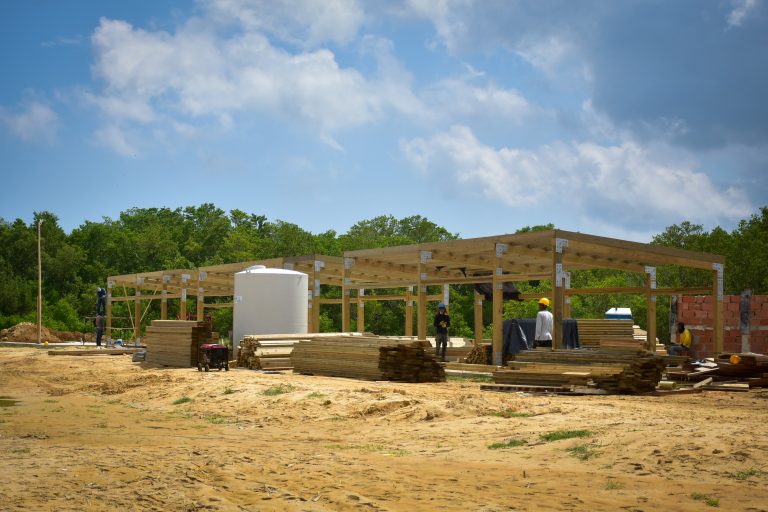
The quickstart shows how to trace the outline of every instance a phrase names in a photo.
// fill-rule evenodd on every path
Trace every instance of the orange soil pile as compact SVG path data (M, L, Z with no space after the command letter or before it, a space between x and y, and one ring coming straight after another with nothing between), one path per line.
M37 342L37 325L29 322L23 322L11 327L0 331L0 341L5 342ZM69 341L80 341L83 337L83 333L79 332L56 331L43 326L41 332L42 341L54 342Z

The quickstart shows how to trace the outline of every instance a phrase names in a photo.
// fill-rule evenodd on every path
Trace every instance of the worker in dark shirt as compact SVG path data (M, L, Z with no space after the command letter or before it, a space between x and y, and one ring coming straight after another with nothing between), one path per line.
M445 304L441 302L438 306L438 312L435 316L433 324L436 331L436 356L442 361L446 361L446 356L448 337L448 329L450 326L450 317L447 312Z

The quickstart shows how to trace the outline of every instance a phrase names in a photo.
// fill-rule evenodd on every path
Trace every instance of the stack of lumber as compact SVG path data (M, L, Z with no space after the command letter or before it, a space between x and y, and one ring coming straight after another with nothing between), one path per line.
M763 373L768 373L768 356L760 354L748 352L749 353L724 353L719 355L716 361L718 370L717 373L722 376L745 377L761 377Z
M432 349L425 347L421 342L408 339L381 338L373 336L339 337L325 337L302 341L294 346L291 359L295 373L354 378L366 380L387 380L413 382L424 382L445 381L444 369L436 361Z
M494 382L501 384L512 384L528 386L569 386L592 387L613 393L639 393L653 391L661 379L665 366L664 359L651 354L639 353L625 353L605 350L587 351L558 350L556 351L525 351L517 355L516 360L509 363L510 370L501 370L494 372Z
M578 319L577 323L579 335L579 341L581 348L599 348L601 338L634 340L633 320L595 319Z
M288 334L248 335L243 337L240 343L237 360L237 366L242 368L272 370L292 368L290 357L294 346L301 341L329 337L360 337L362 333L294 333Z
M601 338L599 341L599 349L603 351L617 352L631 354L636 354L644 351L645 341L633 339L611 338Z
M467 355L464 361L469 364L480 364L484 365L487 364L488 358L488 354L491 349L491 344L479 344L472 348L470 352Z
M177 320L153 320L147 329L144 341L147 348L146 362L161 365L175 367L187 367L197 365L199 345L218 342L212 338L210 323L204 322Z

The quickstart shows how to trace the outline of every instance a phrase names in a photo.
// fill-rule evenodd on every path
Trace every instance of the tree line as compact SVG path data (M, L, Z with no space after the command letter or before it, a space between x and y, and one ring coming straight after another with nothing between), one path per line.
M460 235L417 215L399 219L388 215L358 222L341 235L333 230L313 234L297 225L238 210L225 211L208 203L180 208L133 208L120 213L118 219L103 218L101 222L87 221L67 234L60 226L55 213L35 212L32 222L0 220L0 329L23 321L36 322L37 278L37 223L42 220L43 324L49 328L73 331L90 329L87 318L95 313L96 287L105 286L106 276L176 268L189 268L233 262L313 254L340 256L350 250L457 239ZM700 225L684 221L653 237L652 244L720 254L726 257L725 294L751 289L757 294L768 293L768 210L765 206L730 232L718 227L708 231ZM573 296L571 312L575 318L600 318L610 306L632 307L637 323L645 324L645 299L641 296ZM370 302L366 304L366 330L380 334L402 334L404 310L403 302ZM471 285L451 286L452 335L472 337L473 295ZM575 271L572 276L572 287L641 286L643 276L634 273L608 270ZM660 267L657 271L658 286L710 286L712 273L675 267ZM505 303L505 318L534 317L537 308L533 301ZM322 330L339 330L341 307L324 306L320 322ZM667 336L668 299L660 298L657 308L660 340ZM231 327L231 310L215 310L214 327L225 334ZM544 291L552 287L547 281L518 283L522 292ZM159 305L152 303L147 319L159 318ZM550 225L521 227L517 232L554 228ZM324 286L323 295L332 296L340 291ZM169 317L176 314L174 301L169 301ZM485 318L490 321L490 303Z

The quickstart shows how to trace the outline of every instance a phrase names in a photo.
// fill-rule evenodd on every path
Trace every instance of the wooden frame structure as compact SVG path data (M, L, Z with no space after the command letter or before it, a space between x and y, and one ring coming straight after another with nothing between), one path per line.
M716 255L608 238L561 230L550 230L525 233L346 252L344 256L343 276L343 325L348 326L350 290L356 288L379 289L415 286L417 291L413 298L418 306L418 339L426 339L427 325L427 286L435 285L490 283L493 287L493 360L498 366L502 360L503 287L504 282L519 282L531 280L548 280L554 284L550 294L554 319L553 348L562 348L562 319L569 316L571 295L628 293L646 295L648 309L647 349L655 350L656 328L656 297L662 295L689 294L710 294L714 295L715 351L721 351L723 344L723 308L722 304L724 257ZM570 289L570 270L613 269L635 272L644 276L644 287L590 289ZM656 288L656 266L674 265L711 271L713 284L708 288ZM475 294L475 340L482 337L482 298ZM407 310L406 325L412 312Z
M342 331L350 331L352 305L357 304L358 330L363 330L365 301L402 300L406 302L405 335L412 336L414 305L418 308L417 338L425 340L427 332L427 303L431 301L449 302L449 284L493 284L493 357L497 366L502 360L503 283L545 279L554 284L549 293L554 317L553 349L562 347L562 319L570 316L570 296L591 294L645 294L648 308L647 349L654 350L656 335L656 297L661 295L710 294L714 297L714 346L716 353L723 349L723 285L724 257L716 255L559 230L541 231L345 252L344 257L312 255L243 262L188 269L166 270L108 277L106 328L108 339L112 334L112 304L119 301L134 301L134 312L129 311L135 338L141 337L142 301L160 299L162 319L167 318L167 299L179 299L181 316L186 317L186 298L191 295L197 298L196 318L201 321L207 308L232 307L232 303L205 303L205 297L232 297L234 293L234 274L254 265L295 270L309 274L308 307L308 331L319 332L320 305L325 304L342 304ZM634 272L643 276L644 287L577 289L570 288L570 270L611 269ZM656 288L656 266L673 265L710 271L712 276L711 288ZM481 340L483 327L482 296L475 293L475 341ZM339 299L321 299L321 285L340 286L342 293ZM366 290L388 290L399 289L398 293L366 295ZM428 295L428 286L442 286L442 294ZM123 294L116 297L113 292L121 289Z

